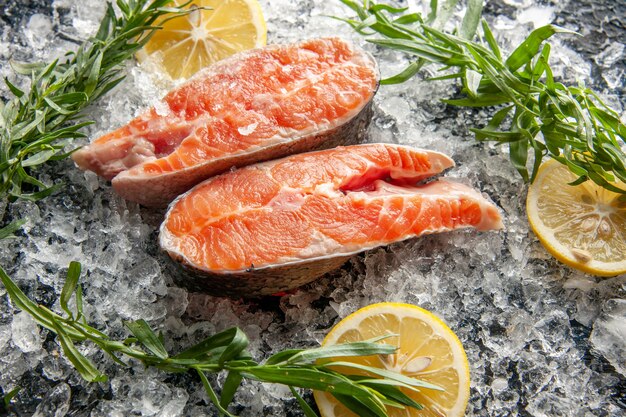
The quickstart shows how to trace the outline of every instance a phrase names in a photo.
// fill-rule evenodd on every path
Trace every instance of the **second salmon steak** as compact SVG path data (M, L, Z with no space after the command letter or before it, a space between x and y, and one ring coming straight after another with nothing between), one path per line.
M253 165L209 179L175 200L168 210L160 232L160 244L172 257L183 264L189 272L186 285L218 294L241 296L271 294L300 286L339 266L356 253L379 246L431 233L436 233L471 227L481 231L502 228L499 210L478 192L463 184L442 180L419 185L419 182L453 166L453 161L443 154L404 146L385 144L365 144L295 155L278 160Z

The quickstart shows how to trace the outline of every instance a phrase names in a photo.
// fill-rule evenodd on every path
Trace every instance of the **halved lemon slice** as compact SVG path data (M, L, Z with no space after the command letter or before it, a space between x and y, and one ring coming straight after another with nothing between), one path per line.
M548 252L560 261L574 268L599 276L610 276L626 273L626 196L605 189L590 181L574 186L567 185L578 177L556 160L549 160L541 166L534 183L530 186L527 198L527 212L530 226ZM624 184L619 182L618 187L625 188Z
M237 52L266 45L266 27L261 8L257 0L196 0L187 7L197 8L188 15L170 20L162 23L162 29L158 30L137 55L140 63L148 62L162 69L173 79L188 78L200 69ZM185 0L174 0L172 5L183 5ZM208 9L199 9L204 6Z
M468 401L470 384L469 367L464 349L458 338L446 324L430 312L414 305L385 302L371 305L359 310L342 320L332 329L323 342L323 346L365 340L388 334L396 334L381 341L399 347L394 355L341 358L365 365L394 371L442 387L446 391L439 391L424 389L419 392L408 390L402 391L424 406L423 410L397 408L388 406L387 411L390 417L448 417L464 415ZM323 417L353 417L356 415L340 403L330 393L315 391L314 395L316 402Z

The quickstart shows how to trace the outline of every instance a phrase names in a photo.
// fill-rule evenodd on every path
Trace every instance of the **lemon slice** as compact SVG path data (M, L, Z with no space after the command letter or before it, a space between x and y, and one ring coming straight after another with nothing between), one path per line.
M173 79L187 78L208 65L241 51L266 45L266 27L261 8L257 0L196 0L189 7L197 8L188 15L163 22L162 29L157 31L137 55L139 62L154 65L160 68ZM175 0L171 5L184 4L184 0ZM208 9L198 9L204 6Z
M365 340L388 334L396 334L381 341L399 347L394 355L341 358L364 365L386 369L443 387L446 391L437 391L425 389L419 392L408 390L402 391L426 408L420 411L411 408L403 409L388 406L387 411L390 417L448 417L464 415L468 401L470 384L469 367L464 349L458 338L444 322L428 311L413 305L387 302L371 305L361 309L345 318L334 327L323 341L322 345L330 345ZM314 396L322 417L352 417L356 415L340 403L330 394L325 392L315 391Z
M527 198L527 212L530 226L548 252L560 261L574 268L599 276L611 276L626 273L626 196L605 189L589 181L574 187L567 184L577 179L576 175L570 172L567 167L554 160L549 160L541 166L534 183L530 186ZM619 182L618 187L624 188L624 184Z

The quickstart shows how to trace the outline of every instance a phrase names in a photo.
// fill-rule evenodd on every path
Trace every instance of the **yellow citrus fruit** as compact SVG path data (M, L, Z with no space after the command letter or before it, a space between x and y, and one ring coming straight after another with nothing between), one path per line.
M408 304L384 302L364 307L342 320L332 329L323 342L323 346L366 340L388 334L396 334L379 342L390 344L399 347L395 354L340 358L364 365L394 371L442 387L445 391L422 389L418 392L401 389L406 394L425 407L420 411L411 408L403 409L388 406L387 411L390 417L451 417L464 415L468 403L470 383L469 367L464 349L458 338L444 322L428 311L416 306ZM314 391L315 400L323 417L353 417L356 415L339 402L330 393Z
M541 166L534 183L530 186L527 198L527 212L530 226L548 252L560 261L574 268L599 276L611 276L626 273L626 196L612 192L590 181L574 186L567 185L578 178L565 167L555 160L549 160ZM621 188L626 188L622 182L615 184Z
M266 27L261 8L257 0L195 0L189 7L196 9L187 15L169 20L161 24L163 28L157 31L138 54L137 58L141 63L148 62L159 67L173 79L187 78L208 65L241 51L266 45ZM175 0L171 6L184 4L185 0Z

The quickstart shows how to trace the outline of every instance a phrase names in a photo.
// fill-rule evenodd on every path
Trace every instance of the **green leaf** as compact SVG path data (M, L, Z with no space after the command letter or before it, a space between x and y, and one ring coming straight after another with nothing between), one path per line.
M366 18L367 18L368 13L365 8L360 5L356 2L351 0L340 0L341 2L350 8L355 12L356 12L360 19L362 20Z
M470 128L470 131L475 132L477 140L481 141L488 140L493 140L501 142L510 142L517 141L523 139L523 135L519 132L501 131L497 131L489 129L482 129Z
M13 194L11 193L12 196L28 201L34 201L32 202L38 201L54 193L60 189L64 185L61 183L48 187L42 187L39 191L31 193L22 193L20 191L19 195Z
M292 366L270 367L265 367L259 366L240 371L244 377L257 380L263 382L277 383L304 388L315 389L322 391L330 391L347 395L371 395L365 389L356 385L344 376L318 370L313 367Z
M13 236L14 233L21 229L21 228L27 221L27 219L21 219L14 221L0 229L0 240Z
M436 18L438 13L438 0L431 0L430 3L430 8L429 13L426 20L427 24L432 25Z
M30 63L17 61L10 58L9 64L14 72L21 75L31 76L33 73L37 73L47 65L41 62L32 62Z
M548 65L550 50L551 49L550 44L546 43L543 46L541 53L535 64L534 68L532 68L532 78L531 82L536 83L542 76L545 72Z
M290 358L295 355L303 351L303 349L288 349L277 353L273 355L265 361L265 365L274 365L287 362L286 361Z
M368 379L366 380L360 380L359 383L369 387L384 395L385 397L403 405L411 407L418 410L424 409L423 405L417 402L407 395L402 392L399 387L415 391L417 391L415 388L397 381L391 381L383 379Z
M518 140L510 142L510 158L513 164L516 169L521 175L525 182L528 182L529 178L528 172L526 166L528 155L528 141L524 140Z
M443 3L438 5L437 2L433 2L436 8L435 15L436 16L432 24L432 26L438 29L443 28L448 21L452 15L457 4L459 0L444 0ZM431 1L431 8L433 4Z
M89 100L89 96L83 92L72 92L70 93L66 93L56 96L54 102L60 105L62 104L81 105Z
M160 339L157 336L144 319L140 319L138 320L124 323L131 332L149 351L160 359L163 360L168 358L168 354Z
M384 369L367 366L351 362L336 361L325 364L325 367L346 367L368 372L386 379L400 382L413 387L430 389L438 391L444 391L443 388L433 384L413 378L405 376L399 373L390 371Z
M77 262L72 261L69 266L65 283L62 290L60 297L60 302L61 308L69 315L67 316L73 317L72 313L68 307L68 303L72 295L75 292L81 272L81 264Z
M133 7L131 7L131 4L135 4L135 8L136 7L140 4L132 3L130 4L125 1L121 0L116 0L117 5L123 13L127 16L131 14L131 9L133 9ZM113 10L112 5L109 4L109 8L111 9L112 14L110 17L115 20L115 14Z
M498 88L502 94L509 97L509 101L513 101L519 108L524 108L524 104L520 102L516 93L520 88L521 81L517 80L513 75L509 73L507 74L506 68L495 66L489 60L482 56L481 52L471 46L468 45L467 48L480 66L484 75L488 77ZM504 75L510 76L505 79Z
M223 384L220 399L220 405L226 409L233 399L243 379L240 373L236 371L229 371L227 376Z
M514 106L508 106L501 109L494 115L490 121L487 126L482 129L473 129L473 131L476 135L476 139L480 141L483 140L493 139L493 136L488 136L491 134L498 133L497 129L500 127ZM515 133L517 135L519 134Z
M18 386L3 395L2 399L3 401L5 411L9 408L11 400L18 394L21 389L19 386Z
M58 61L58 59L56 59L51 62L43 67L43 68L36 73L35 80L37 82L42 81L48 79L48 78L52 72L56 69Z
M36 114L32 120L23 122L19 124L14 126L12 134L12 140L16 141L25 137L33 131L45 118L45 113L41 112L36 112Z
M76 306L76 320L80 320L83 319L84 321L83 306L82 287L79 283L76 288L75 296Z
M237 343L242 344L241 335L242 333L240 329L232 328L216 334L206 339L174 356L174 358L187 359L200 359L205 355L218 348L225 348L231 344L231 342L237 338Z
M107 2L107 9L105 15L102 19L97 33L96 34L95 38L103 42L107 39L110 32L111 28L115 21L115 12L110 2ZM120 9L124 11L125 5L124 1L119 3L122 3Z
M232 339L226 347L226 348L220 356L219 360L219 364L222 365L227 361L237 358L244 352L247 347L249 343L248 339L241 329L235 328Z
M230 417L237 417L230 413L223 407L222 407L218 398L209 381L203 371L197 370L197 372L200 377L204 387L211 401L217 408L221 416L224 415Z
M421 68L423 64L423 61L419 61L410 63L403 71L391 77L381 80L381 84L384 85L399 84L404 82L411 78L418 73Z
M48 106L57 112L63 115L69 115L73 113L73 111L69 109L66 109L60 106L51 99L47 97L44 97L44 100Z
M509 103L512 101L509 97L502 95L481 95L476 97L470 97L461 99L457 99L441 100L445 103L451 105L465 107L486 107Z
M610 191L617 193L625 193L626 189L623 189L616 186L606 178L601 172L593 171L589 171L588 176L593 182Z
M384 11L394 14L402 13L409 9L407 8L397 8L390 6L386 4L374 4L369 7L369 10L373 12Z
M588 177L588 170L578 165L573 161L571 153L571 148L568 144L564 148L565 158L561 160L564 161L570 171L577 175L581 177Z
M447 63L450 57L450 55L443 53L438 49L426 44L412 40L398 39L368 39L368 42L381 46L403 51L427 60L434 62Z
M360 417L389 417L381 400L376 397L369 397L359 398L348 395L333 392L332 395L347 408Z
M46 149L38 152L26 159L22 163L22 167L30 167L42 164L46 162L56 154L59 152L55 149Z
M494 55L499 61L503 61L502 60L501 52L496 40L491 31L486 20L482 19L482 23L483 33L486 41Z
M65 330L63 326L56 318L52 318L53 328L56 333L64 353L68 360L72 363L74 367L87 382L104 382L107 380L107 376L101 373L92 362L78 351L74 345L72 340Z
M468 92L472 98L476 99L478 93L477 91L480 84L482 78L482 74L473 70L466 68L465 73L465 86Z
M295 397L304 413L306 417L318 417L317 413L313 410L292 386L288 386L294 397Z
M547 25L534 30L511 54L506 61L506 66L512 71L516 71L530 61L536 56L543 42L555 34L558 33L577 34L575 32L553 25Z
M533 142L534 159L532 172L531 173L530 182L533 183L537 175L543 159L543 157L546 153L545 150L546 146L538 142Z
M284 362L289 365L300 364L311 364L320 359L343 357L366 356L384 354L382 355L392 354L397 351L397 347L389 344L375 343L376 341L395 336L393 335L385 335L385 336L367 341L340 344L304 350L293 355Z
M425 79L428 81L435 81L446 80L463 78L464 77L464 73L454 73L450 74L447 74L442 76L436 77L432 77Z
M421 24L422 20L421 15L418 13L409 13L411 14L406 14L398 18L393 20L394 25L407 25L420 22Z
M9 89L16 97L21 98L24 94L24 92L14 85L5 77L5 83Z
M360 33L364 33L363 29L368 28L380 33L389 38L394 39L399 39L410 40L411 36L405 32L407 32L406 28L399 26L395 26L388 23L384 23L380 21L380 15L372 16L364 20L354 28Z
M114 79L108 82L97 87L92 94L92 99L96 99L104 95L114 88L125 78L124 76L120 76L120 77Z
M468 0L467 10L463 18L460 33L463 38L470 40L474 38L478 25L481 19L483 6L483 0Z
M14 306L27 313L42 326L50 330L55 331L54 319L61 319L61 317L44 309L29 299L10 278L0 266L0 280L3 284ZM72 329L65 329L71 337L82 340L82 334Z
M494 115L488 125L491 129L495 129L501 126L501 125L508 115L513 108L515 106L508 106L501 109L495 114Z
M84 91L87 96L90 96L96 88L100 75L101 67L104 53L101 49L95 57L92 62L89 74L84 87Z

